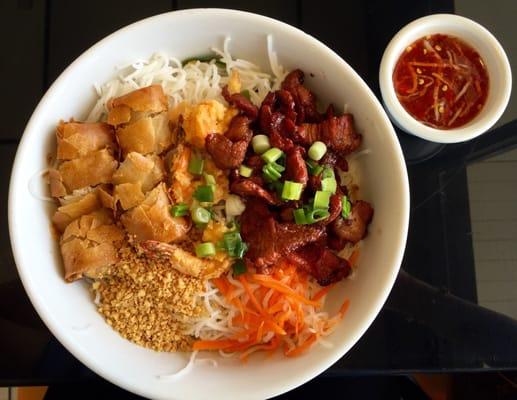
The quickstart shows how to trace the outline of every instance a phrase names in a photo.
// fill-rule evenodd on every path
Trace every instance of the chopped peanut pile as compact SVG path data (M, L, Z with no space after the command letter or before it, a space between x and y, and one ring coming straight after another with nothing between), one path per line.
M191 350L191 338L182 334L183 326L182 320L203 314L204 308L195 301L195 295L203 291L203 281L177 272L166 259L150 257L126 243L119 251L120 263L113 267L111 273L93 283L92 288L99 300L98 305L98 310L104 317L109 325L127 339L139 345L159 351Z

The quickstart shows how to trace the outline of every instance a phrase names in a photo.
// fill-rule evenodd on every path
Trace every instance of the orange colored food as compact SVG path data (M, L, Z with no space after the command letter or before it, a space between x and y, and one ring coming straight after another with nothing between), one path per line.
M408 46L397 62L393 75L393 82L398 99L402 105L414 118L427 125L439 129L450 129L465 125L477 116L486 102L489 89L489 78L486 66L483 60L476 50L459 38L441 34L434 34L420 39Z

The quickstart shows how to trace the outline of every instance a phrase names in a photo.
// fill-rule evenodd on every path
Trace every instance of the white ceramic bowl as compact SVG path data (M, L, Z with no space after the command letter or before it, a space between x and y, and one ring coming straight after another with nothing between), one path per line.
M217 9L198 9L164 14L143 20L120 30L100 42L84 53L66 69L46 93L29 121L18 149L10 183L9 204L9 223L12 246L20 277L35 308L50 330L71 353L92 370L112 382L130 391L147 397L163 399L195 399L264 398L280 394L302 384L324 371L345 354L360 338L378 314L390 291L397 275L404 251L408 226L409 206L408 180L403 156L393 129L382 107L366 84L348 64L317 40L297 29L272 19L248 13ZM85 284L81 282L69 284L64 282L58 246L49 229L53 206L31 195L29 186L36 190L43 190L44 184L37 174L47 167L46 155L55 151L54 130L59 119L83 118L94 101L93 82L101 83L115 76L115 66L150 57L155 51L164 51L181 59L207 52L210 46L221 45L225 36L233 37L230 48L234 55L257 62L267 69L266 34L272 34L280 62L289 69L298 67L307 72L307 83L322 99L340 106L346 103L355 116L359 130L364 134L364 145L372 153L359 158L363 197L373 203L375 214L368 238L364 242L357 279L344 281L334 292L329 305L335 310L346 296L352 302L345 319L328 339L333 348L318 347L298 358L288 359L279 355L267 360L257 356L244 365L237 360L220 359L217 354L200 356L218 360L217 368L205 362L196 364L191 372L175 379L157 378L161 375L173 373L186 364L187 355L154 352L126 341L110 328L97 312Z
M380 88L384 104L393 122L404 131L430 141L444 143L452 143L466 141L478 136L490 129L501 116L505 109L509 100L512 84L512 79L509 61L502 47L497 40L486 28L467 18L450 14L435 14L418 19L407 25L396 34L387 46L381 61L379 77ZM393 84L392 77L395 66L402 52L413 42L427 35L432 35L438 33L459 37L476 49L485 62L489 77L489 93L486 103L481 111L472 121L458 128L445 130L436 129L425 125L413 118L398 101Z

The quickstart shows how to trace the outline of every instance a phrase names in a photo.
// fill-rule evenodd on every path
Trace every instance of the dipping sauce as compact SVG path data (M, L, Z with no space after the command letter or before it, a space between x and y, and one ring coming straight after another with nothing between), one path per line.
M476 50L458 38L441 34L434 34L420 39L409 45L399 59L394 69L393 78L394 87L398 98L403 107L417 120L431 127L444 130L459 127L469 122L480 112L486 101L489 88L489 79L485 64Z

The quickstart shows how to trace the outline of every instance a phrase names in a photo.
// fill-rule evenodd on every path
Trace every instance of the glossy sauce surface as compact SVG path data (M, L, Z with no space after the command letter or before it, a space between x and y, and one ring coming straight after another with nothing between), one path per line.
M459 127L465 125L477 116L485 104L488 95L489 85L489 79L485 63L475 49L458 38L441 34L434 34L420 39L409 45L399 59L394 69L393 78L394 87L398 98L405 109L417 120L431 127L445 130Z

